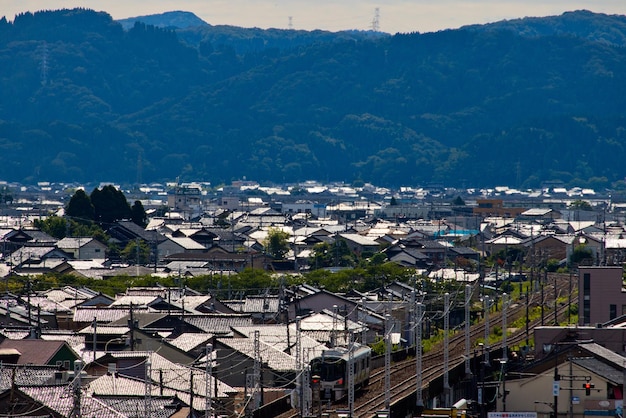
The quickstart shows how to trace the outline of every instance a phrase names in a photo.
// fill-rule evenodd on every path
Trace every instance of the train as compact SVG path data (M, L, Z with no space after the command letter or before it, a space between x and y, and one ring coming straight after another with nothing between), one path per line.
M321 355L311 359L310 363L311 377L315 376L319 376L319 380L320 399L338 400L348 395L348 376L349 370L347 366L349 359L349 352L347 348L342 347L339 347L327 350L324 350ZM360 389L368 385L370 376L372 351L368 346L355 344L353 351L354 371L354 384L355 390Z

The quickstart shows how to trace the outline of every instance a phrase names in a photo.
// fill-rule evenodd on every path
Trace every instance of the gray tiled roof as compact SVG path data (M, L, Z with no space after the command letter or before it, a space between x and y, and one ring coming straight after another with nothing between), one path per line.
M59 303L42 296L30 296L30 304L34 309L39 308L43 311L50 312L63 312L70 313L71 309Z
M194 369L176 364L155 353L147 352L136 352L114 352L108 353L113 357L117 358L150 357L151 361L151 377L153 382L157 383L163 381L163 386L179 393L179 398L183 400L181 393L189 392L190 373ZM205 394L204 377L204 370L194 370L194 374L198 378L194 380L194 391L199 395ZM218 397L226 397L228 393L236 392L233 388L223 382L218 380Z
M595 356L603 359L612 363L618 367L623 367L626 361L626 357L623 356L596 343L585 343L578 346L591 353Z
M88 386L89 393L96 397L103 396L111 396L144 397L146 394L146 385L145 381L121 375L111 374L105 374L90 382ZM154 383L149 386L151 396L159 395L171 397L175 394L174 390L167 388L160 389L158 383Z
M115 396L96 396L97 399L107 405L111 408L123 414L129 418L145 418L145 401L144 399ZM171 403L173 399L167 398L155 398L153 392L150 405L150 418L167 418L173 415L177 411L174 409L166 409L165 406Z
M236 315L220 314L207 314L205 315L189 316L184 318L184 321L208 333L217 334L228 334L232 332L230 327L252 325L252 318L248 315L242 315L234 314Z
M15 379L14 381L17 386L23 386L21 385L32 386L42 385L49 382L54 378L54 374L57 369L56 367L34 366L29 365L17 366L5 366L0 369L0 391L3 391L12 387L13 372L15 369Z
M187 352L201 345L205 345L212 338L212 334L202 333L183 333L178 337L170 342L170 344L186 352Z
M75 322L92 322L95 316L97 323L110 323L128 316L130 312L130 307L109 307L105 308L91 307L79 307L75 309L73 320ZM133 312L138 313L149 312L149 308L133 307Z
M277 371L292 371L296 370L295 356L292 356L285 353L270 345L260 341L259 346L261 361L266 364L271 369ZM254 358L254 340L250 338L222 338L218 340L220 343L241 353L252 359Z
M259 340L283 352L287 353L294 348L296 339L296 329L295 324L291 324L289 328L289 339L287 336L287 328L283 325L267 325L259 326L237 327L233 327L234 331L253 340L255 331L259 331ZM325 345L312 338L307 336L302 333L301 338L301 345L303 349L307 351L316 350L320 351L327 348Z
M51 386L21 387L20 390L33 399L60 414L64 416L70 416L73 408L74 400L69 385L63 385L61 386ZM124 415L112 409L105 404L85 394L81 398L81 417L88 418L124 418Z
M595 374L600 376L616 385L621 385L624 381L624 373L621 368L617 368L605 363L598 359L590 357L588 358L578 358L572 359L572 362L586 369Z
M279 300L278 296L250 296L241 301L223 301L223 303L235 312L248 313L274 313L278 312L279 304Z

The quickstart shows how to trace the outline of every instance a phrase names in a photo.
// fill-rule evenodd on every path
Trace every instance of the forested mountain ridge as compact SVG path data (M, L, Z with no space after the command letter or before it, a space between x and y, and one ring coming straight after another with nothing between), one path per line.
M413 33L367 39L343 38L344 34L291 48L262 48L241 53L228 43L228 37L214 43L206 33L195 43L180 41L181 33L137 23L127 32L107 14L77 9L21 14L12 22L0 21L0 167L0 179L20 181L160 181L167 179L226 181L244 176L261 181L336 180L361 180L383 185L421 184L436 181L451 185L503 185L536 186L549 179L584 186L623 187L626 125L626 53L617 40L626 36L625 17L600 15L582 11L545 19L561 29L529 35L518 21L424 34ZM268 37L293 36L287 31L275 31ZM607 35L602 35L595 19L602 21Z

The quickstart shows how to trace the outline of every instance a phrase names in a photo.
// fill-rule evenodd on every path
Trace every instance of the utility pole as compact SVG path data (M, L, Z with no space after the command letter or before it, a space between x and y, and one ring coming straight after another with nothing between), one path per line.
M507 327L508 329L507 319L508 297L507 293L503 293L502 296L502 358L506 361L508 356L507 335Z
M205 399L206 403L205 408L205 418L209 418L213 415L211 411L212 405L211 401L210 384L211 384L210 380L212 372L212 344L206 344L206 355L205 378Z
M422 329L423 305L419 301L416 305L416 350L415 354L416 362L416 411L418 415L421 415L424 407L423 401L422 390Z
M444 372L443 379L444 401L444 407L449 407L451 403L450 398L449 370L449 324L450 302L450 297L449 293L444 293L444 335L443 362Z
M465 325L464 329L465 349L465 374L467 379L471 376L470 357L470 343L471 345L470 337L470 315L471 293L471 285L465 285Z
M390 405L390 378L391 338L391 315L386 313L385 318L385 381L384 379L385 387L385 410L389 411Z
M354 337L352 332L349 333L348 358L348 404L349 414L350 418L354 417L355 386L354 365Z
M151 380L151 361L150 356L146 359L145 366L145 416L150 418L151 414L151 403L152 399L151 392L152 387ZM193 391L193 386L191 387L192 391Z
M95 362L96 358L96 348L97 328L97 320L95 316L92 323L93 331L93 359Z
M484 329L484 362L487 363L489 362L489 348L490 326L490 322L489 318L490 310L490 298L487 294L484 297L484 318L485 322Z
M73 395L73 409L70 416L73 418L82 418L81 405L82 388L81 379L81 375L83 363L79 360L75 360L74 365Z

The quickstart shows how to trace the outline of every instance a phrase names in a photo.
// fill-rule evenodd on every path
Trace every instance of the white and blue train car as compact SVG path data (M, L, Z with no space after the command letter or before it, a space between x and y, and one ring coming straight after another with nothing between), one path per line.
M320 380L320 395L322 399L331 399L336 400L348 395L348 380L349 368L348 370L349 354L348 349L344 347L339 347L334 349L324 350L321 355L314 358L310 361L311 371L311 377L315 376L319 376ZM366 346L355 344L353 354L354 382L355 390L365 387L369 382L371 367L371 358L372 352L370 348Z

